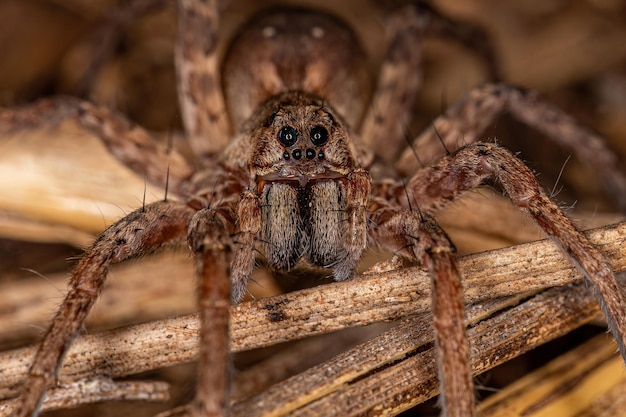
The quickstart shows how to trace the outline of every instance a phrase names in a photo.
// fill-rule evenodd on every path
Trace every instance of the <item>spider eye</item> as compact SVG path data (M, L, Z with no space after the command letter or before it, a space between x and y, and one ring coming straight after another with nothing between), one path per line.
M290 126L286 126L281 129L278 134L278 139L281 144L286 147L290 147L296 143L297 139L297 133L294 128Z
M316 146L321 146L325 145L328 141L328 132L324 127L320 126L316 126L311 130L310 135L310 139L312 143Z

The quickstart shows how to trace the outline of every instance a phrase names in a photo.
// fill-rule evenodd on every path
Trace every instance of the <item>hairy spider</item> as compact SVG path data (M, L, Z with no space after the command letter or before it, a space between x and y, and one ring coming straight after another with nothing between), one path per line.
M7 130L74 117L98 134L116 156L157 184L170 177L169 198L143 206L107 228L86 252L74 272L67 295L37 353L17 403L16 416L36 415L46 389L52 384L67 349L99 295L111 265L186 241L197 262L201 321L199 378L196 396L186 412L203 416L228 414L229 306L243 299L258 250L270 270L289 271L300 264L330 271L337 282L351 277L369 241L428 268L432 281L432 308L445 415L466 416L474 414L474 394L466 336L463 295L453 245L432 215L490 178L497 181L519 209L529 214L586 276L597 293L623 356L626 333L626 306L608 262L541 189L531 170L507 150L493 143L472 142L502 108L550 135L591 164L620 199L626 194L626 182L615 157L600 140L553 107L536 101L534 94L502 85L486 85L473 91L432 126L419 145L453 147L463 131L468 144L417 171L405 157L394 167L390 163L402 141L419 81L419 42L425 28L415 8L400 9L388 16L389 47L374 89L365 55L351 30L343 22L324 13L305 9L278 10L255 16L236 36L223 62L218 61L216 35L219 18L217 2L180 1L180 38L176 57L180 80L180 102L190 145L201 166L194 169L179 160L168 176L145 162L169 160L167 156L118 115L102 107L73 99L55 99L22 109L2 111L1 119ZM423 164L433 159L427 151L418 155Z

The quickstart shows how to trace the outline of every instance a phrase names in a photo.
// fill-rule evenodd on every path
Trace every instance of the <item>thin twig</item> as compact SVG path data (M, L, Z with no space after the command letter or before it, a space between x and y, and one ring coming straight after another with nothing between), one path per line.
M247 401L237 404L233 410L233 415L312 416L336 414L343 416L378 415L395 415L437 395L439 386L435 355L429 323L421 320L409 320L401 326L334 359L296 376ZM593 296L587 289L584 283L576 283L563 287L550 289L520 305L495 316L468 330L468 336L472 352L472 368L474 373L481 373L580 326L601 313Z
M61 409L97 402L120 400L130 400L160 402L169 400L169 393L170 385L162 381L114 381L109 378L101 376L95 376L67 384L63 384L48 390L45 401L42 407L42 411ZM10 415L15 406L15 400L10 400L0 403L0 415Z
M608 342L609 336L601 334L555 359L538 369L528 374L491 396L481 404L480 411L482 417L513 416L537 417L541 415L578 416L623 416L626 399L623 394L626 389L626 375L621 355L616 351L615 344ZM598 400L603 404L602 408L598 407ZM622 395L616 396L619 391Z

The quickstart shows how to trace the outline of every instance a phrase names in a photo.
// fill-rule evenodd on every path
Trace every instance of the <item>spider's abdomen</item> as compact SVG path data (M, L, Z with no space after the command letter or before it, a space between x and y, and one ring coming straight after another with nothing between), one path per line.
M289 270L302 258L317 266L331 267L340 262L347 256L344 248L346 199L344 186L341 181L331 180L310 182L303 187L287 182L276 182L268 184L261 195L261 213L262 225L260 242L269 267L279 270Z
M353 126L358 125L366 108L365 104L369 98L373 82L368 71L368 62L355 34L346 24L339 19L321 12L307 9L283 9L256 15L235 38L226 56L223 69L224 87L227 105L235 126L239 126L252 115L254 109L270 97L290 91L306 91L320 96L331 105Z

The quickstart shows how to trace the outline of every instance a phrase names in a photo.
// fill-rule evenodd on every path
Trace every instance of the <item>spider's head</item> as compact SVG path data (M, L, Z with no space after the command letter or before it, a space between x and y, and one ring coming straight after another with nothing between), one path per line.
M302 188L310 181L322 179L334 179L344 177L355 168L355 160L352 153L348 131L338 115L318 97L300 92L292 92L280 95L268 101L251 121L257 126L252 129L253 147L250 163L250 170L257 182L274 181L297 181Z

